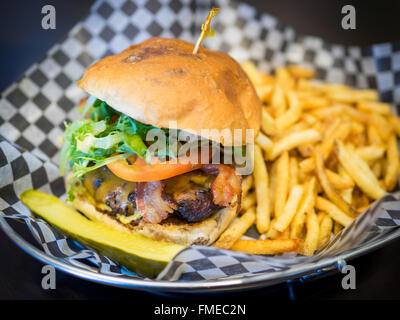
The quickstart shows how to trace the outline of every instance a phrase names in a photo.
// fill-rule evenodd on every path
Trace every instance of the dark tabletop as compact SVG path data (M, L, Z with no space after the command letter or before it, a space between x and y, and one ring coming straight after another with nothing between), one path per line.
M298 1L249 1L261 10L265 10L291 25L300 33L320 36L334 43L365 45L381 42L400 40L400 20L396 17L399 7L399 1L312 1L308 0ZM30 1L13 0L2 3L0 14L0 92L12 83L33 63L39 60L54 43L62 39L73 25L87 14L93 0L44 1L40 0ZM186 301L197 301L201 299L210 301L248 302L256 298L279 299L400 299L400 240L397 240L376 251L348 262L356 268L356 290L345 290L340 286L344 274L334 273L325 277L303 283L284 284L268 288L249 291L245 295L238 293L219 295L184 295ZM17 247L4 233L0 231L0 299L128 299L174 302L182 301L183 295L156 295L152 293L109 287L79 279L57 271L56 290L44 290L41 285L43 264L39 262ZM340 8L345 4L353 4L357 11L357 30L345 31L340 28ZM55 5L57 12L57 29L45 31L41 28L41 8L46 4Z

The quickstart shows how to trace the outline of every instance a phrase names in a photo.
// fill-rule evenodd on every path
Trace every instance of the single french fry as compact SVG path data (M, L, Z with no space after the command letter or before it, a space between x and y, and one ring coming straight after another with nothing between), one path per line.
M271 84L264 84L262 85L255 85L255 87L258 97L259 95L260 100L266 103L270 101L269 100L271 96L273 88L273 85Z
M257 135L256 142L264 151L266 155L268 154L271 149L273 145L273 142L265 135L261 132Z
M289 127L293 124L297 122L300 117L302 109L295 92L291 90L292 91L288 91L287 96L288 97L289 109L280 116L276 118L276 127L279 132L281 132Z
M272 214L274 213L274 209L275 193L277 181L277 167L278 161L274 161L271 166L269 176L269 190L270 206L272 209Z
M256 226L259 233L263 233L267 231L269 227L270 223L270 208L268 186L268 174L261 150L259 146L255 145L254 148L254 180L256 196L257 200L256 215Z
M329 90L328 94L331 99L337 101L345 103L356 103L357 101L364 100L370 100L375 101L378 99L377 92L374 90L356 90L345 87L340 88L338 87L334 88L332 87L331 86L332 90Z
M268 240L238 240L231 248L232 250L237 251L243 252L249 254L268 255L272 255L285 252L290 252L298 250L299 244L303 241L300 239L278 239L272 240L266 239Z
M340 116L343 112L343 106L339 104L340 105L334 105L320 108L311 110L310 113L319 119L322 120Z
M386 159L381 159L379 160L374 162L371 169L378 180L382 175L383 169L383 161L381 161Z
M283 131L281 131L273 138L278 139L293 133L300 132L311 128L309 126L306 122L302 121L299 121L291 126L285 130Z
M370 197L374 199L378 199L382 197L386 193L380 186L378 181L373 173L370 169L367 163L365 163L357 153L349 148L345 147L343 143L337 140L336 143L336 152L340 163L346 171L353 179L358 186L362 190Z
M307 79L299 79L297 85L297 90L315 95L319 95L324 94L322 86L319 84L311 81Z
M295 83L295 82L290 73L287 69L286 67L280 67L278 68L277 68L275 76L276 78L276 82L285 90L289 90L293 88Z
M317 215L318 223L320 224L325 215L328 215L325 213L320 211L320 212L317 213Z
M392 111L391 112L391 107L389 104L381 102L375 101L359 101L357 104L357 108L368 113L369 112L374 113L378 113L384 115L391 115Z
M322 211L319 211L317 214L318 221L320 226L321 226L321 224L322 220L326 217L324 216L329 216L330 218L329 214L326 213Z
M300 247L299 253L308 256L313 255L313 253L317 250L318 246L319 234L319 226L317 217L313 209L309 211L311 212L307 212L306 222L306 226L307 230L304 242Z
M291 190L289 196L282 213L278 215L274 224L273 223L273 228L281 232L283 232L290 224L292 220L295 215L303 193L303 186L299 185L294 185Z
M387 165L384 180L387 190L391 191L394 189L398 182L399 177L399 173L400 161L398 148L397 143L396 135L393 133L388 141L387 152Z
M290 238L298 238L300 235L304 225L306 218L305 212L310 211L314 208L315 200L315 184L316 180L314 176L306 184L302 199L299 205L295 216L292 221L290 231Z
M313 129L310 129L299 132L292 133L282 138L274 144L270 151L268 155L268 160L273 160L285 151L288 151L301 145L317 142L321 139L321 134L317 131Z
M346 214L331 202L323 197L317 196L316 198L315 207L320 210L327 212L331 217L333 219L341 224L341 225L346 226L350 224L354 219Z
M274 211L274 216L277 217L283 212L286 203L289 187L289 159L288 152L284 152L277 161L278 161L277 166L276 188L275 188Z
M329 240L332 232L333 222L331 218L327 213L326 215L324 215L319 225L319 231L318 248L320 248L326 244Z
M314 70L296 65L291 65L287 67L287 69L291 75L297 78L307 78L305 79L313 78L317 75L316 74Z
M285 96L281 86L279 85L275 85L271 98L270 103L274 113L275 117L276 118L280 117L286 110L287 109Z
M257 201L256 197L256 193L255 192L251 192L244 197L241 202L240 211L242 211L242 212L247 210L251 207L256 205Z
M386 149L383 145L379 146L380 145L368 145L370 146L361 147L356 149L356 151L361 158L365 161L370 164L384 156L385 151Z
M255 208L253 207L249 209L227 229L223 232L214 246L218 248L227 249L231 248L234 243L249 229L251 225L255 222L256 218Z
M266 135L271 136L275 135L277 132L274 118L267 112L265 108L264 109L263 107L261 117L262 115L261 122L261 129Z
M263 85L271 83L274 79L269 75L267 75L257 70L256 66L250 61L246 61L241 64L242 69L246 72L246 73L254 85L255 86Z
M242 185L241 189L242 193L242 199L244 199L247 195L249 190L252 188L253 184L253 176L251 175L249 175L242 179Z
M325 169L325 172L329 180L336 189L341 189L339 190L352 188L354 187L354 183L351 179L346 176L343 176L331 170L327 169Z
M322 188L329 199L340 209L345 213L350 216L356 217L356 211L352 208L350 204L343 200L338 192L334 188L330 182L325 172L323 161L323 157L321 152L318 148L314 155L317 175Z
M303 110L310 110L315 109L328 107L329 105L329 99L328 99L324 97L312 96L307 96L309 97L305 97L299 101Z
M341 196L345 202L346 201L349 204L351 205L352 203L352 198L353 188L348 188L346 189L342 189L340 192Z

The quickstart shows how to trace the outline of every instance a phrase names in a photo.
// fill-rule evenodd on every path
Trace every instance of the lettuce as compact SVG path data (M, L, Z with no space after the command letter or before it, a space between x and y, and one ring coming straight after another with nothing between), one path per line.
M63 138L64 143L61 151L60 164L60 174L64 175L68 170L72 170L72 178L73 182L70 189L70 198L73 198L73 191L81 177L87 173L114 161L136 155L150 163L152 157L157 155L161 160L172 159L176 159L179 154L179 150L182 144L174 139L179 134L180 130L170 131L164 128L159 128L139 122L132 118L119 112L112 108L105 102L91 97L86 104L83 113L85 117L72 123L65 123L65 130ZM161 130L166 138L166 145L162 144L162 148L148 148L157 141L146 141L146 137L150 130ZM210 141L207 140L199 140L196 144L201 145ZM91 118L86 118L89 113Z
M85 174L90 171L94 170L113 161L124 159L135 154L142 158L149 159L148 148L144 140L148 131L156 127L146 125L118 112L99 99L88 99L92 104L86 104L84 112L90 111L90 118L78 120L72 123L65 123L65 130L63 138L64 143L61 151L60 164L60 174L64 175L66 171L71 170L74 184Z

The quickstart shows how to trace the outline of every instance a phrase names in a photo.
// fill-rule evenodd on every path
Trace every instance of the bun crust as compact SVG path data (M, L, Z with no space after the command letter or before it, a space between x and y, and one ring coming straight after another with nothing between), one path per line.
M222 143L224 145L242 145L246 144L245 129L254 129L254 138L258 133L260 127L261 109L261 103L251 82L238 63L227 54L201 47L197 54L192 54L194 45L184 40L160 38L152 38L139 44L131 46L119 54L102 59L90 67L78 83L81 88L90 94L104 101L115 109L141 122L162 128L167 128L171 126L170 121L176 121L177 128L200 135L202 129L229 130L233 136L234 129L241 130L242 136L228 141L215 132L203 137Z
M196 223L188 223L176 218L169 218L160 224L155 224L147 223L142 220L137 226L125 225L110 216L99 211L83 192L77 194L74 200L69 204L86 215L91 220L106 224L121 231L125 232L138 233L150 238L157 240L171 242L189 246L194 244L201 245L211 245L218 237L230 224L236 216L238 211L238 205L233 208L226 208L222 209L203 221Z

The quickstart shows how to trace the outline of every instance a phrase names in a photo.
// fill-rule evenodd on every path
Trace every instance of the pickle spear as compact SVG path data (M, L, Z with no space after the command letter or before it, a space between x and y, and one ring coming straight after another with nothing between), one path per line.
M155 278L158 274L175 255L185 248L184 246L166 242L158 241L136 234L119 231L103 224L89 220L76 211L65 204L56 197L36 190L31 189L23 192L20 197L23 203L39 216L56 227L65 234L83 245L91 248L114 261L119 263L132 271L144 276Z

